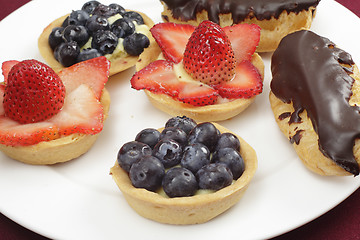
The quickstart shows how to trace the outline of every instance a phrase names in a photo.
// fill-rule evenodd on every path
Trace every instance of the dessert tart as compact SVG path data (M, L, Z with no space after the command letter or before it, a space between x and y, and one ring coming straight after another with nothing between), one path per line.
M82 8L64 16L57 18L46 27L38 38L38 47L41 54L49 66L57 72L78 62L90 59L94 57L105 56L111 61L110 76L134 66L138 59L139 55L144 49L156 43L148 30L155 24L145 13L130 10L126 10L121 6L117 4L104 5L96 1L90 1L84 4Z
M46 65L36 60L12 61L4 62L2 66L5 82L0 84L1 99L0 104L0 151L14 159L29 164L41 165L65 162L78 157L88 151L94 143L102 130L104 122L108 114L110 103L110 95L104 87L108 79L110 63L105 57L100 57L84 61L64 69L57 74Z
M271 64L272 76L270 98L271 107L276 121L284 135L290 140L298 155L307 168L320 175L334 175L338 176L359 174L360 155L359 150L359 124L360 118L358 106L360 102L359 97L359 82L360 78L359 71L350 54L337 47L333 42L310 31L302 30L289 35L282 40L278 48L273 55Z
M169 0L160 0L164 7L164 11L162 13L162 17L165 22L185 23L195 25L195 26L205 20L210 20L218 24L222 27L240 23L253 23L261 26L261 39L257 51L260 52L267 52L274 51L283 37L292 32L302 29L309 29L315 14L316 8L321 0L270 0L266 1L258 0L227 0L223 1L215 0L183 0L179 1Z
M131 80L132 88L139 90L144 90L151 103L156 107L172 116L185 115L198 121L219 121L228 119L237 115L248 107L262 91L264 65L261 58L255 51L260 38L260 28L253 24L240 24L229 27L222 28L218 25L209 21L205 21L197 27L186 24L164 23L157 24L150 30L158 44L145 49L136 65L136 72ZM208 39L212 39L213 45L209 47L206 43Z
M160 134L155 134L157 129L145 129L136 136L135 141L124 144L119 152L117 161L111 169L111 175L128 203L138 214L144 217L161 223L174 224L197 224L209 221L232 207L242 197L257 169L257 159L255 151L241 138L220 125L215 123L205 122L197 124L188 134L186 130L186 124L181 123L188 121L187 116L171 118L166 124L164 128L159 129ZM180 148L184 151L180 161L178 157L169 159L160 150L169 144L183 147L166 148L175 153ZM139 170L139 166L145 163L149 164L147 169L151 169L150 164L158 164L158 171L152 170L147 171ZM240 156L240 158L233 157L233 162L223 159L225 150L236 154L231 156ZM182 134L189 137L189 145L184 144L180 139ZM197 156L206 156L205 163L203 158L191 158L193 152L198 152ZM128 152L137 152L138 159L130 158ZM194 137L195 133L202 135L203 130L209 138ZM135 176L141 176L144 172L148 177L139 181ZM158 141L153 147L149 147L156 137ZM150 171L157 174L154 182ZM155 181L160 181L160 185ZM146 184L141 186L141 182ZM212 143L216 146L211 147ZM212 155L210 160L210 151ZM152 185L148 183L156 183Z

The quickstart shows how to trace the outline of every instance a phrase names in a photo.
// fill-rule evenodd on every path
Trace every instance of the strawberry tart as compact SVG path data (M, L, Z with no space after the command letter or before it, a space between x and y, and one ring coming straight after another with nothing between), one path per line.
M265 52L274 51L283 37L292 32L302 29L309 29L315 16L316 7L321 0L228 0L166 0L160 0L164 7L164 11L162 13L162 17L165 22L185 23L197 26L200 23L205 20L210 20L218 24L222 27L240 23L253 23L261 26L261 38L257 52Z
M137 71L131 79L132 88L139 90L144 90L152 104L159 109L173 116L185 115L198 121L217 121L229 119L237 115L249 106L262 91L263 83L264 66L261 58L255 51L260 39L260 28L254 24L239 24L222 28L218 25L210 21L204 21L197 27L188 24L162 23L157 24L150 30L158 45L151 46L142 53L136 66Z
M42 32L38 39L38 47L41 54L49 66L57 72L76 63L96 57L104 56L111 61L110 76L134 66L138 59L139 54L146 48L156 43L148 30L155 24L146 14L139 12L125 9L121 6L115 3L108 5L102 4L97 1L89 1L84 4L81 9L73 11L71 13L54 20Z
M12 61L7 61L2 64L4 82L0 84L0 150L10 157L19 161L30 164L53 164L68 161L78 157L89 150L102 130L104 122L108 113L110 102L110 96L104 87L108 79L110 63L105 57L100 57L84 61L64 69L57 74L50 67L36 60Z

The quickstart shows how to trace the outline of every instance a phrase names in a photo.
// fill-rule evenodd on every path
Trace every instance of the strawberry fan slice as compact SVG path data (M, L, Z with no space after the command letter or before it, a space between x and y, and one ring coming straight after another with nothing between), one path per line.
M262 92L262 76L254 66L251 61L260 40L260 27L254 24L239 24L223 28L212 22L208 21L204 21L197 27L187 24L165 23L159 23L150 30L161 49L163 55L166 60L158 60L150 64L135 74L131 80L132 88L139 90L145 89L154 93L162 93L182 102L195 106L203 106L216 104L219 97L230 99L252 98ZM179 67L185 71L185 74L178 72Z
M86 134L97 134L102 130L104 118L103 108L99 100L105 85L108 79L110 63L104 56L97 58L82 62L63 70L59 75L66 89L66 94L63 106L59 113L49 119L40 122L23 124L9 118L4 112L4 107L2 97L0 97L0 143L9 146L22 146L33 145L43 141L47 141L75 133ZM11 70L11 64L16 65L18 61L9 61L2 65L4 77ZM6 91L6 83L0 85L0 96Z

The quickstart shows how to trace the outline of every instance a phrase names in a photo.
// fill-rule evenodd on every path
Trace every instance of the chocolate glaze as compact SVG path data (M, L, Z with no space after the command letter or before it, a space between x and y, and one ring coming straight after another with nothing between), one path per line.
M300 134L304 131L302 130L298 130L294 135L290 137L290 142L292 143L296 143L298 145L300 142L302 135Z
M290 119L289 123L302 121L299 115L305 109L319 137L319 149L325 156L331 159L345 170L355 175L359 175L359 164L357 163L353 154L353 148L355 143L355 139L360 137L360 118L359 107L350 105L349 100L352 94L351 90L354 80L349 74L352 71L354 63L350 55L346 52L338 48L328 39L321 37L310 31L304 30L288 35L281 41L279 46L272 56L272 60L271 67L273 78L271 82L271 89L274 94L285 103L292 103L295 110ZM340 64L348 64L345 66Z
M219 13L226 14L232 13L233 23L239 23L249 16L251 17L255 17L259 20L269 19L272 17L278 18L280 14L284 11L297 13L303 10L307 10L311 7L315 7L319 4L320 0L160 0L165 3L171 11L174 18L179 19L183 21L194 20L196 19L196 14L204 10L208 12L208 19L219 24Z

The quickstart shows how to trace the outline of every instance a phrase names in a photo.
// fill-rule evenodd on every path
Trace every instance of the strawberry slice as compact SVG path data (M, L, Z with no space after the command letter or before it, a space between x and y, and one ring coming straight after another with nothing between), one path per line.
M143 69L135 73L131 80L132 89L133 88L137 90L141 90L145 89L155 93L163 93L173 97L178 95L180 88L180 84L173 70L174 63L170 61L164 60L158 60L153 62Z
M3 105L3 98L5 90L5 85L0 83L0 116L5 114L5 111Z
M20 62L16 60L8 60L10 61L6 61L2 63L2 73L4 77L4 83L7 83L8 75L12 67L18 63Z
M196 106L201 106L215 103L217 99L218 95L216 91L212 88L203 84L197 82L191 81L179 81L173 69L174 63L170 61L166 60L158 60L153 62L138 72L134 74L131 80L131 84L134 89L138 90L142 90L146 89L154 93L161 93L166 94L180 101Z
M69 135L74 133L93 134L97 134L102 130L103 126L103 109L100 103L91 88L87 84L82 84L65 97L65 102L62 111L49 121L59 127L59 131L60 135Z
M21 124L3 115L0 118L0 144L12 146L26 146L35 144L43 141L47 141L55 139L59 137L58 128L50 122L42 122L27 124Z
M195 29L188 42L184 54L183 63L185 71L189 74L196 80L209 85L214 85L228 81L234 76L236 63L230 41L220 26L210 21L204 21Z
M66 88L67 93L69 93L75 89L82 84L87 84L92 88L95 93L97 99L100 99L105 84L108 80L109 75L110 61L103 56L78 63L62 70L58 74L60 78L63 82Z
M239 63L246 59L250 61L252 56L256 50L260 40L260 32L261 28L255 24L249 24L243 23L245 24L238 24L230 26L224 27L223 29L226 34L229 38L235 55L236 61Z
M246 60L237 65L236 70L235 77L231 81L225 82L215 86L214 87L219 93L221 97L228 98L250 98L257 95L261 93L263 85L261 76L258 71L250 61Z
M186 24L166 23L160 23L153 26L150 30L154 38L160 47L162 51L165 58L175 63L179 63L182 60L184 51L189 38L195 29L195 27L191 25Z
M179 94L177 98L178 100L191 105L196 106L202 106L211 105L215 103L217 101L218 97L218 93L212 88L207 85L203 84L185 84Z

